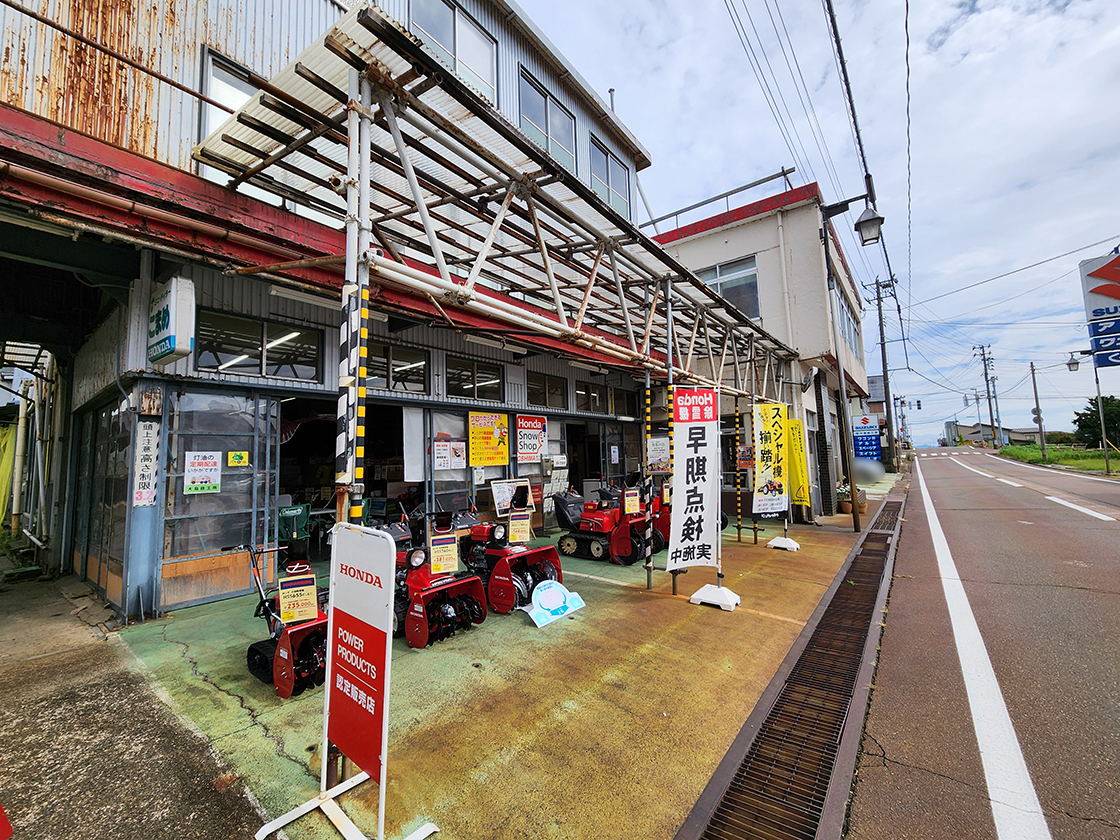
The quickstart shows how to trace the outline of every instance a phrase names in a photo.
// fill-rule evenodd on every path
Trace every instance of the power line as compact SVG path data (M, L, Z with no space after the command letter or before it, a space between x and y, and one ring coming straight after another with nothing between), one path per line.
M969 285L922 300L910 305L911 307L924 304L1007 277L1020 272L1054 261L1120 238L1120 233L1098 241L1034 263L995 276Z

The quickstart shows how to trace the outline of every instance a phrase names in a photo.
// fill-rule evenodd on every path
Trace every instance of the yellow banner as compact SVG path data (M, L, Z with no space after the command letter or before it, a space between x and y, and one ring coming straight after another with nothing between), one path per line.
M506 466L509 462L509 440L508 415L501 413L469 412L469 462L471 467Z
M788 444L789 479L790 504L806 506L810 505L809 481L805 453L803 426L802 421L790 418L788 422L787 440Z

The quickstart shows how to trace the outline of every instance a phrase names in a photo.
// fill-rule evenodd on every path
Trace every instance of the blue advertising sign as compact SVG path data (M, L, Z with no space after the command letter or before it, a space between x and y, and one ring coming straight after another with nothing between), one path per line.
M1120 335L1109 335L1107 336L1095 337L1091 339L1091 349L1094 351L1107 351L1120 350Z
M1093 357L1095 367L1105 367L1120 366L1120 349L1107 352L1099 353L1095 353Z
M1095 321L1089 323L1089 333L1090 337L1114 335L1120 335L1120 320L1107 320Z
M853 418L853 433L854 453L855 457L869 458L877 460L882 460L879 419L877 415L865 415Z

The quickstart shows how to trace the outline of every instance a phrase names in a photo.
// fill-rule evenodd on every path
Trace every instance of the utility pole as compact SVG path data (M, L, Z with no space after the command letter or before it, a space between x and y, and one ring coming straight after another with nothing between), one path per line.
M897 472L898 464L895 437L893 428L892 403L889 381L887 351L882 303L883 299L883 287L890 287L894 282L893 276L889 281L881 282L876 276L876 296L879 324L881 356L883 373L884 401L886 413L888 444L887 462L889 472Z
M986 396L988 404L993 447L998 449L999 447L996 441L996 430L994 413L992 403L991 385L989 380L988 369L989 358L987 352L991 345L975 345L974 349L978 350L982 363Z
M1038 427L1041 450L1043 461L1047 461L1045 434L1043 424L1043 420L1040 409L1035 371L1035 365L1031 361L1030 366L1035 405L1033 413L1035 421Z
M996 384L998 377L993 375L991 378L993 399L995 408L995 420L998 433L999 446L1002 447L1003 443L1003 436L1001 415L998 403L998 392Z
M977 410L978 422L977 433L979 442L983 442L982 423L982 419L980 407L980 398L978 392L974 390L974 397Z
M899 438L900 444L905 441L907 436L905 414L905 404L906 406L905 396L900 396L893 398L896 404L897 414L899 421Z

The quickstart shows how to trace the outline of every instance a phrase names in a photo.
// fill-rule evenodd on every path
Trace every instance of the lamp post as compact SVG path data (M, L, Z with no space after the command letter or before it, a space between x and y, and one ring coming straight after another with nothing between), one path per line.
M853 528L856 533L861 531L858 502L854 471L854 458L851 417L842 356L843 354L837 318L838 305L834 297L839 293L832 267L829 244L828 220L832 217L847 211L850 204L861 199L867 201L865 209L854 225L863 246L875 244L880 238L883 218L874 208L874 190L870 175L866 175L867 194L828 205L821 204L822 234L833 336L839 378L841 413L844 422L843 451L848 484L851 493Z
M1098 408L1098 412L1105 463L1105 474L1110 476L1110 463L1104 415L1097 368L1094 360L1093 366ZM1070 359L1065 363L1071 372L1078 370L1079 362L1071 350ZM1092 350L1077 351L1079 354L1092 356Z

